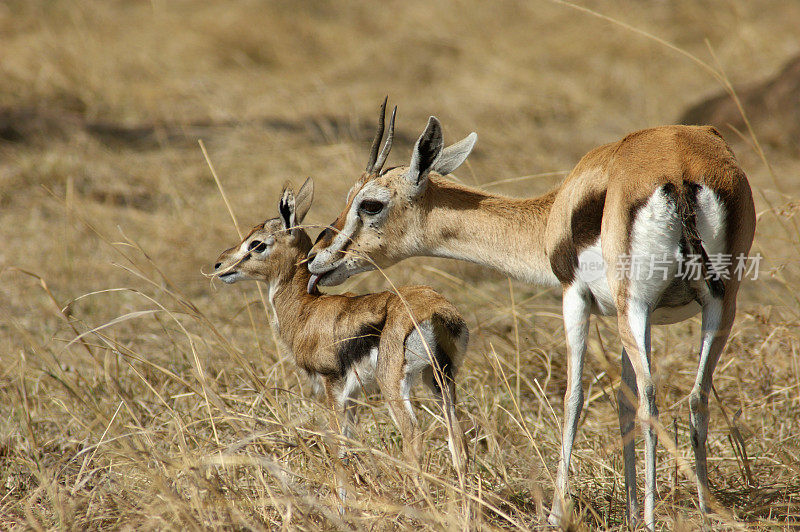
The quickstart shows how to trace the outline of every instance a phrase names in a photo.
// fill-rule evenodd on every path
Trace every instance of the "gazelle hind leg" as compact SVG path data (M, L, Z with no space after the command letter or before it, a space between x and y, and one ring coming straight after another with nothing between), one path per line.
M448 434L448 445L454 468L461 473L466 473L468 459L468 448L462 424L456 410L457 398L455 384L452 379L440 373L438 375L438 381L433 369L429 367L423 373L423 381L437 399L442 409ZM440 388L439 382L441 382L444 389Z
M705 513L709 512L708 499L708 486L706 444L709 418L708 399L712 384L713 374L720 356L726 344L735 315L735 287L727 290L724 299L709 296L702 306L702 337L700 357L696 379L690 398L691 442L695 457L696 475L700 509Z
M623 448L624 477L626 496L626 516L631 527L635 528L639 518L638 514L639 506L636 485L636 470L635 437L634 433L638 392L636 376L627 352L623 347L621 355L621 382L618 392L619 424Z
M582 377L591 306L589 295L582 287L575 285L565 288L562 299L564 324L568 350L567 389L565 395L563 432L562 437L562 450L557 471L555 491L549 519L550 524L560 525L564 512L564 504L569 495L569 484L568 479L571 454L583 405L584 395L582 387Z
M654 530L654 513L656 493L656 452L658 440L655 425L658 421L658 413L655 387L651 372L650 357L650 309L646 303L632 299L627 302L625 311L618 313L618 325L621 337L636 377L636 382L639 393L638 415L645 441L645 478L644 523L648 530ZM627 513L632 514L633 508L629 508Z
M380 355L377 360L376 379L387 403L393 420L400 431L403 442L403 452L406 460L418 465L421 452L421 445L416 417L413 412L410 400L410 392L416 375L420 370L410 371L406 349L406 337L401 333L402 329L393 322L388 319L380 340L379 351Z
M390 408L390 413L401 434L402 440L403 452L405 459L413 464L418 464L421 454L421 444L417 420L412 408L410 397L410 393L413 383L413 375L405 374L401 379L383 384L381 388Z

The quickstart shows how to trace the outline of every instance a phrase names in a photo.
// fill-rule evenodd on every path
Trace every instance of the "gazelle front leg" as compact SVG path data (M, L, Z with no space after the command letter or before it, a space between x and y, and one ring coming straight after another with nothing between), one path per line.
M342 448L340 444L338 435L343 429L346 421L340 420L339 412L340 406L337 400L333 380L327 377L323 379L326 406L328 407L329 423L330 429L332 436L330 445L331 449L331 455L335 457L335 471L337 490L339 501L338 509L340 514L345 514L346 490L343 471L341 465Z
M352 439L355 422L355 416L357 405L356 401L360 394L361 390L361 381L356 369L351 369L351 373L347 376L343 387L339 395L339 409L341 412L340 431L342 436L346 439ZM346 453L340 450L339 457L344 458Z
M656 393L650 365L650 307L645 303L632 298L623 304L618 305L618 326L625 350L629 353L631 365L634 371L639 394L638 415L645 441L645 479L644 524L650 530L654 530L654 514L656 491L656 450L658 440L655 425L658 421L658 411L656 403ZM634 508L628 507L628 512L632 517ZM628 477L626 470L626 485Z
M564 323L568 353L567 387L565 395L563 432L562 437L562 451L558 467L554 497L549 520L550 524L560 524L564 510L564 504L569 495L569 486L568 477L571 454L583 405L584 395L582 387L582 374L586 349L586 344L591 306L591 296L585 288L577 284L564 288L562 301Z

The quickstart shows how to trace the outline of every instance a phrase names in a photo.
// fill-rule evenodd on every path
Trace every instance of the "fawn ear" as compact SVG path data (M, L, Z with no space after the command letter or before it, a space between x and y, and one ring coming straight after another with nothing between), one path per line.
M442 150L441 154L434 164L432 170L442 175L450 174L454 171L464 162L471 152L477 140L477 134L473 132L462 140L447 147Z
M428 121L427 126L416 142L413 149L411 159L407 173L407 178L418 190L422 190L427 183L427 177L434 164L442 152L443 142L441 125L437 117L431 116Z
M311 206L313 201L314 191L314 186L313 179L309 176L300 189L295 199L296 211L295 215L297 224L301 224L303 221Z
M279 212L282 223L285 230L294 230L296 223L296 211L295 196L291 188L287 187L283 191L282 196L279 202Z

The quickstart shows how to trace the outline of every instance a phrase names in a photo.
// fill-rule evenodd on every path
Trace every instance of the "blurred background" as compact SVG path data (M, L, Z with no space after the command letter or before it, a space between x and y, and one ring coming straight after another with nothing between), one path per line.
M400 513L402 526L456 527L447 509L454 497L444 442L434 434L425 471L441 482L416 478L404 468L363 452L354 485L365 508L341 522L329 493L333 476L321 441L324 416L287 357L276 348L257 286L222 287L203 276L220 251L238 242L238 233L197 141L202 139L242 231L274 215L282 184L314 177L317 197L306 222L326 225L342 208L345 194L365 164L380 101L398 106L397 135L388 165L405 164L430 114L442 119L446 144L478 131L478 145L456 178L501 194L532 197L554 187L587 150L641 128L671 123L713 123L732 145L751 182L760 219L753 251L764 255L759 280L743 287L735 332L719 369L710 440L713 491L735 516L755 526L787 525L798 520L798 363L800 159L800 3L773 0L523 2L517 1L258 2L8 0L0 4L0 520L9 527L199 527L367 527ZM558 293L508 280L494 271L443 260L412 259L387 271L394 283L429 283L460 306L474 334L460 386L482 490L472 523L477 527L534 527L547 509L557 453L565 366ZM596 320L586 376L588 402L576 451L576 526L619 528L624 512L614 393L618 378L618 341L613 320ZM663 424L678 436L677 452L661 451L661 510L669 529L698 525L693 482L673 469L691 457L686 400L696 366L699 320L656 330L653 342ZM399 457L397 434L379 401L372 416L364 416L362 441ZM354 278L345 288L361 292L387 288L380 273ZM214 454L239 457L235 467L202 461ZM419 481L430 495L419 499Z

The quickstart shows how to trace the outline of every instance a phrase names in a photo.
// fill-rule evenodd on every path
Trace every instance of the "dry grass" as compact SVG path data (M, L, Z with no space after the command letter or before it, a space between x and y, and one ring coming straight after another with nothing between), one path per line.
M340 518L333 495L334 467L324 442L324 413L288 359L277 352L256 287L219 290L200 273L237 236L196 140L203 138L240 221L249 226L271 214L282 182L315 176L318 194L309 222L329 222L364 159L377 103L387 92L400 109L393 161L402 162L429 113L441 117L450 142L476 129L481 141L459 177L509 194L532 195L547 190L587 149L638 128L674 121L685 107L720 87L712 75L682 54L606 20L554 2L315 2L271 3L39 1L12 0L1 4L0 159L0 528L274 529L461 528L463 501L469 500L473 528L537 528L549 504L558 446L565 363L557 293L514 282L471 265L415 259L386 272L394 283L423 282L442 290L467 316L473 340L460 383L462 408L470 420L474 462L467 495L459 491L439 424L428 422L428 448L420 473L400 461L398 433L378 401L366 401L354 460L346 466L353 484L352 511ZM788 528L800 522L800 373L798 237L799 162L778 149L765 154L772 171L745 141L737 152L752 181L760 217L755 250L765 255L761 279L744 287L731 344L718 369L709 443L712 492L731 512L709 521L718 528ZM631 4L587 1L584 5L665 40L723 71L734 84L768 75L799 49L800 6L786 2L652 1ZM614 390L618 382L618 341L612 320L597 320L585 378L588 399L574 460L576 528L620 528L624 513ZM674 465L691 459L686 401L695 369L699 324L697 320L655 331L653 341L663 428L678 437L676 453L660 448L660 521L665 529L695 529L701 524L691 480ZM387 286L380 274L357 278L348 286L362 292ZM749 476L732 434L740 431L747 452Z

